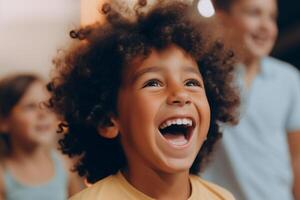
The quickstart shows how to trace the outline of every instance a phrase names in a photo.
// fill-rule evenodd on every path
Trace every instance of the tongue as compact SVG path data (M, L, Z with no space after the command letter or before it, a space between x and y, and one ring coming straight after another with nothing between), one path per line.
M171 134L167 133L165 134L164 135L164 136L168 142L172 144L177 146L181 146L187 144L188 142L189 141L185 138L184 134Z

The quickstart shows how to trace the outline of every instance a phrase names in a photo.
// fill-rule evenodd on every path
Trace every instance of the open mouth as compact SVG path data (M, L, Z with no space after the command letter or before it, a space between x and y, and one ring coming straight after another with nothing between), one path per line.
M182 146L188 143L193 131L194 127L194 123L192 119L188 118L173 118L175 119L170 119L165 121L159 126L159 130L162 136L170 143L177 146Z

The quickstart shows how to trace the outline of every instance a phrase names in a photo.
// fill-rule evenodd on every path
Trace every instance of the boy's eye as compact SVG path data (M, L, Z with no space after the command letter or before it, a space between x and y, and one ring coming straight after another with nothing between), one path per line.
M148 87L161 87L163 85L162 82L156 79L152 79L148 81L143 85L143 88Z
M201 81L199 81L195 79L190 79L185 82L185 86L192 87L201 87L202 86L200 82Z

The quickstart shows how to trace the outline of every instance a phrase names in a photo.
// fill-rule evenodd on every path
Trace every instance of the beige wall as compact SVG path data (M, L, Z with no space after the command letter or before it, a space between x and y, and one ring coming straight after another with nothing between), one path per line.
M119 4L122 8L126 7L128 17L130 17L135 14L132 11L134 6L137 2L139 0L119 0L115 1L109 0L81 0L81 24L85 25L93 23L96 21L104 22L104 18L102 14L101 13L101 9L104 2L109 2L113 3L113 5ZM148 0L147 2L147 6L145 10L150 7L154 5L157 1L158 0ZM190 2L192 0L181 0L184 1L188 1Z
M0 0L0 56L0 77L4 76L11 73L28 71L40 74L45 77L48 77L49 72L52 67L52 59L56 54L57 50L64 47L69 40L68 34L70 30L78 26L80 19L80 0L25 0Z
M70 30L78 27L80 23L84 25L103 20L103 16L100 14L101 6L105 0L25 0L0 0L0 61L0 78L11 73L28 71L40 74L47 78L52 67L52 60L58 49L64 48L70 40L68 35ZM118 0L123 4L131 7L138 0ZM149 6L157 0L148 0Z
M101 7L103 3L103 0L81 0L81 20L80 20L82 25L85 25L94 23L96 21L103 21L103 17L100 13L99 10L101 10Z

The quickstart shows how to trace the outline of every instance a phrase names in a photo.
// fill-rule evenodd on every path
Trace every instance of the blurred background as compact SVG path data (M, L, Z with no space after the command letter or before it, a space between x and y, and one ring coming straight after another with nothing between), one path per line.
M33 71L47 78L52 66L51 61L59 49L63 49L70 40L68 35L70 30L79 26L80 23L87 24L97 20L101 20L98 10L101 0L25 0L0 0L0 77L18 71ZM276 57L291 63L299 69L300 65L300 1L290 0L279 0L279 14L278 23L280 32L278 41L272 55ZM210 0L199 0L204 2L204 4ZM134 0L122 0L125 1L132 2Z
M296 66L300 70L300 10L300 1L288 0L278 0L279 10L279 16L278 20L279 30L279 37L276 45L272 54L274 56L281 59L289 62Z
M63 47L69 40L68 34L71 29L76 27L79 25L80 17L80 0L0 0L0 73L1 77L9 73L13 73L16 71L33 71L47 77L49 73L52 64L51 61L58 49Z

